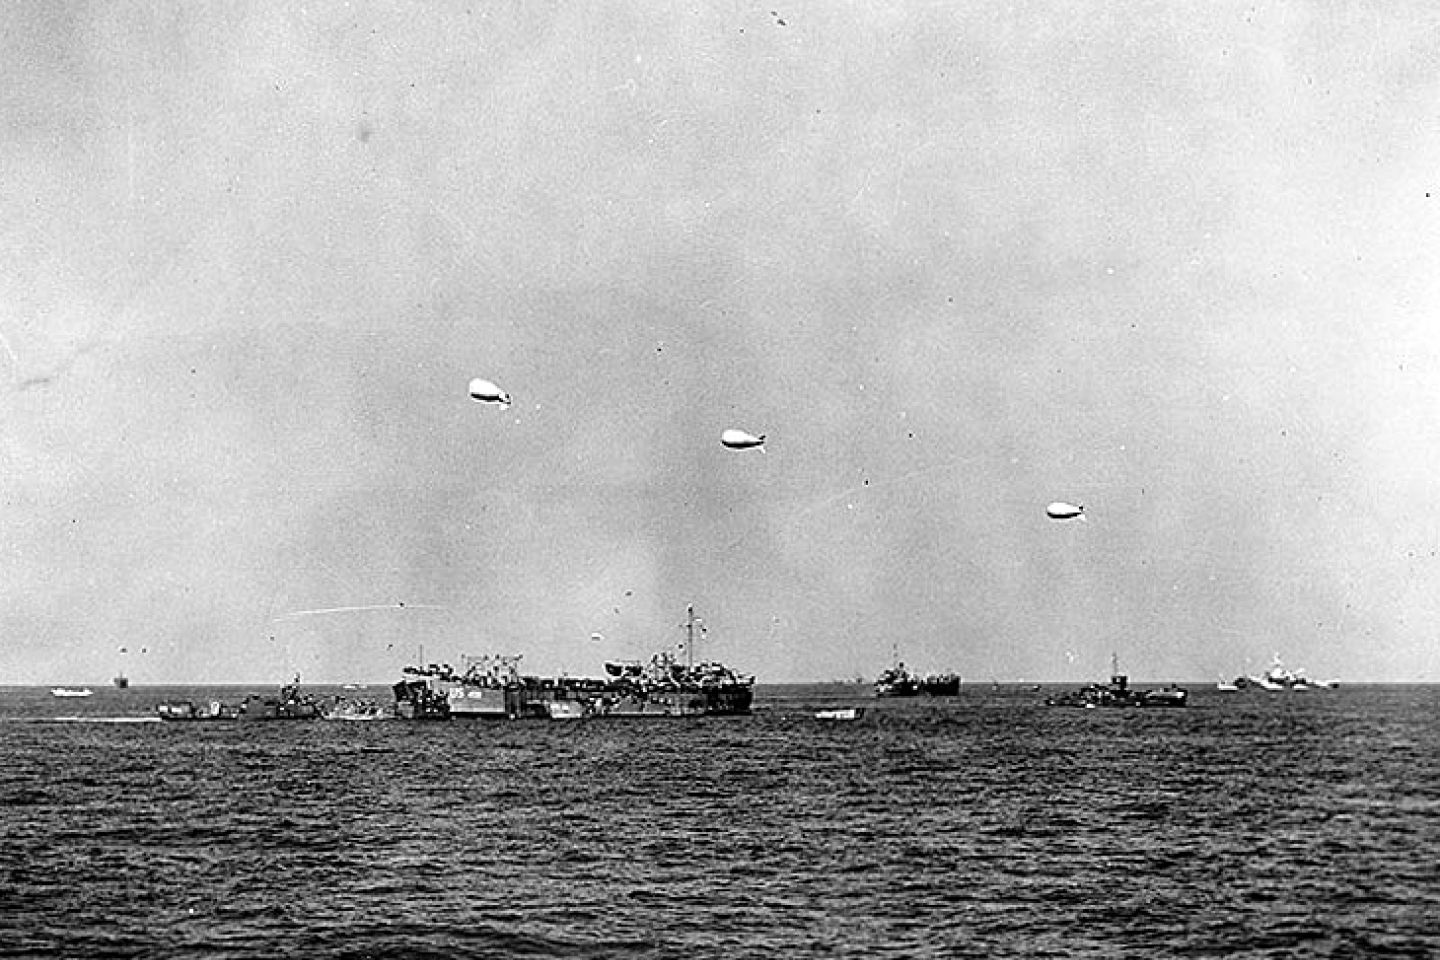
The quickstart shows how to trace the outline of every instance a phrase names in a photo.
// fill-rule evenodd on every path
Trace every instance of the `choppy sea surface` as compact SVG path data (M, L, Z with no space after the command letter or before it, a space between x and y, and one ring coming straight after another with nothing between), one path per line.
M862 686L760 686L752 717L425 724L309 722L179 724L138 722L171 696L239 701L241 688L99 690L88 700L58 700L41 688L0 688L0 955L46 957L244 958L1081 957L1440 957L1440 686L1363 686L1293 693L1193 691L1187 710L1049 709L1030 687L965 686L959 698L875 701ZM853 704L868 708L859 722L819 722L816 710Z

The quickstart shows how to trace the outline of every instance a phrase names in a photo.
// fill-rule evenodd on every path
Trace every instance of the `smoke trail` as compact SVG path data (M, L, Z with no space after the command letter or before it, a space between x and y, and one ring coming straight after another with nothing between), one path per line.
M400 603L346 606L295 611L273 618L271 622L279 622L299 619L304 617L352 612L391 610L430 609L447 609L441 605Z

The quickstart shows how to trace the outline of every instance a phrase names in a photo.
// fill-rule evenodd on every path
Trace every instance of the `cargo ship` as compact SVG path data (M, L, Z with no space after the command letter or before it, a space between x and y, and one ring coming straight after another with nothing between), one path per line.
M606 661L603 677L549 677L526 674L521 669L522 656L466 657L459 672L448 664L405 667L404 678L393 686L396 716L411 720L627 717L723 716L750 714L754 679L715 661L694 662L695 644L705 631L692 606L687 609L683 661L668 650L643 661Z

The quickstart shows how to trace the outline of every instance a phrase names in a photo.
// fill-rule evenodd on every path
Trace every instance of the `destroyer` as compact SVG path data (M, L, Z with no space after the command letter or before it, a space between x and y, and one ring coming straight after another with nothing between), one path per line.
M551 718L744 715L751 712L754 679L717 662L694 662L694 648L704 629L692 607L687 608L683 661L667 650L644 661L607 661L603 677L545 677L522 673L520 656L466 657L462 672L445 663L405 667L405 678L394 686L397 717L414 720Z

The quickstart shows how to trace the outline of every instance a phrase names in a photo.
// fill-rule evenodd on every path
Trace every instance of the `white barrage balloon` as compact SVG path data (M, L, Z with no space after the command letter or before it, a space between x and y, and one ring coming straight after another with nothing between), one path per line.
M1046 509L1046 515L1053 520L1062 520L1084 519L1084 505L1075 505L1063 502L1051 502Z
M469 396L478 403L494 403L505 409L511 404L511 396L495 384L485 379L477 378L470 381L469 388Z
M728 448L740 450L762 448L765 441L765 435L761 434L757 436L738 429L725 429L721 435L721 444Z

